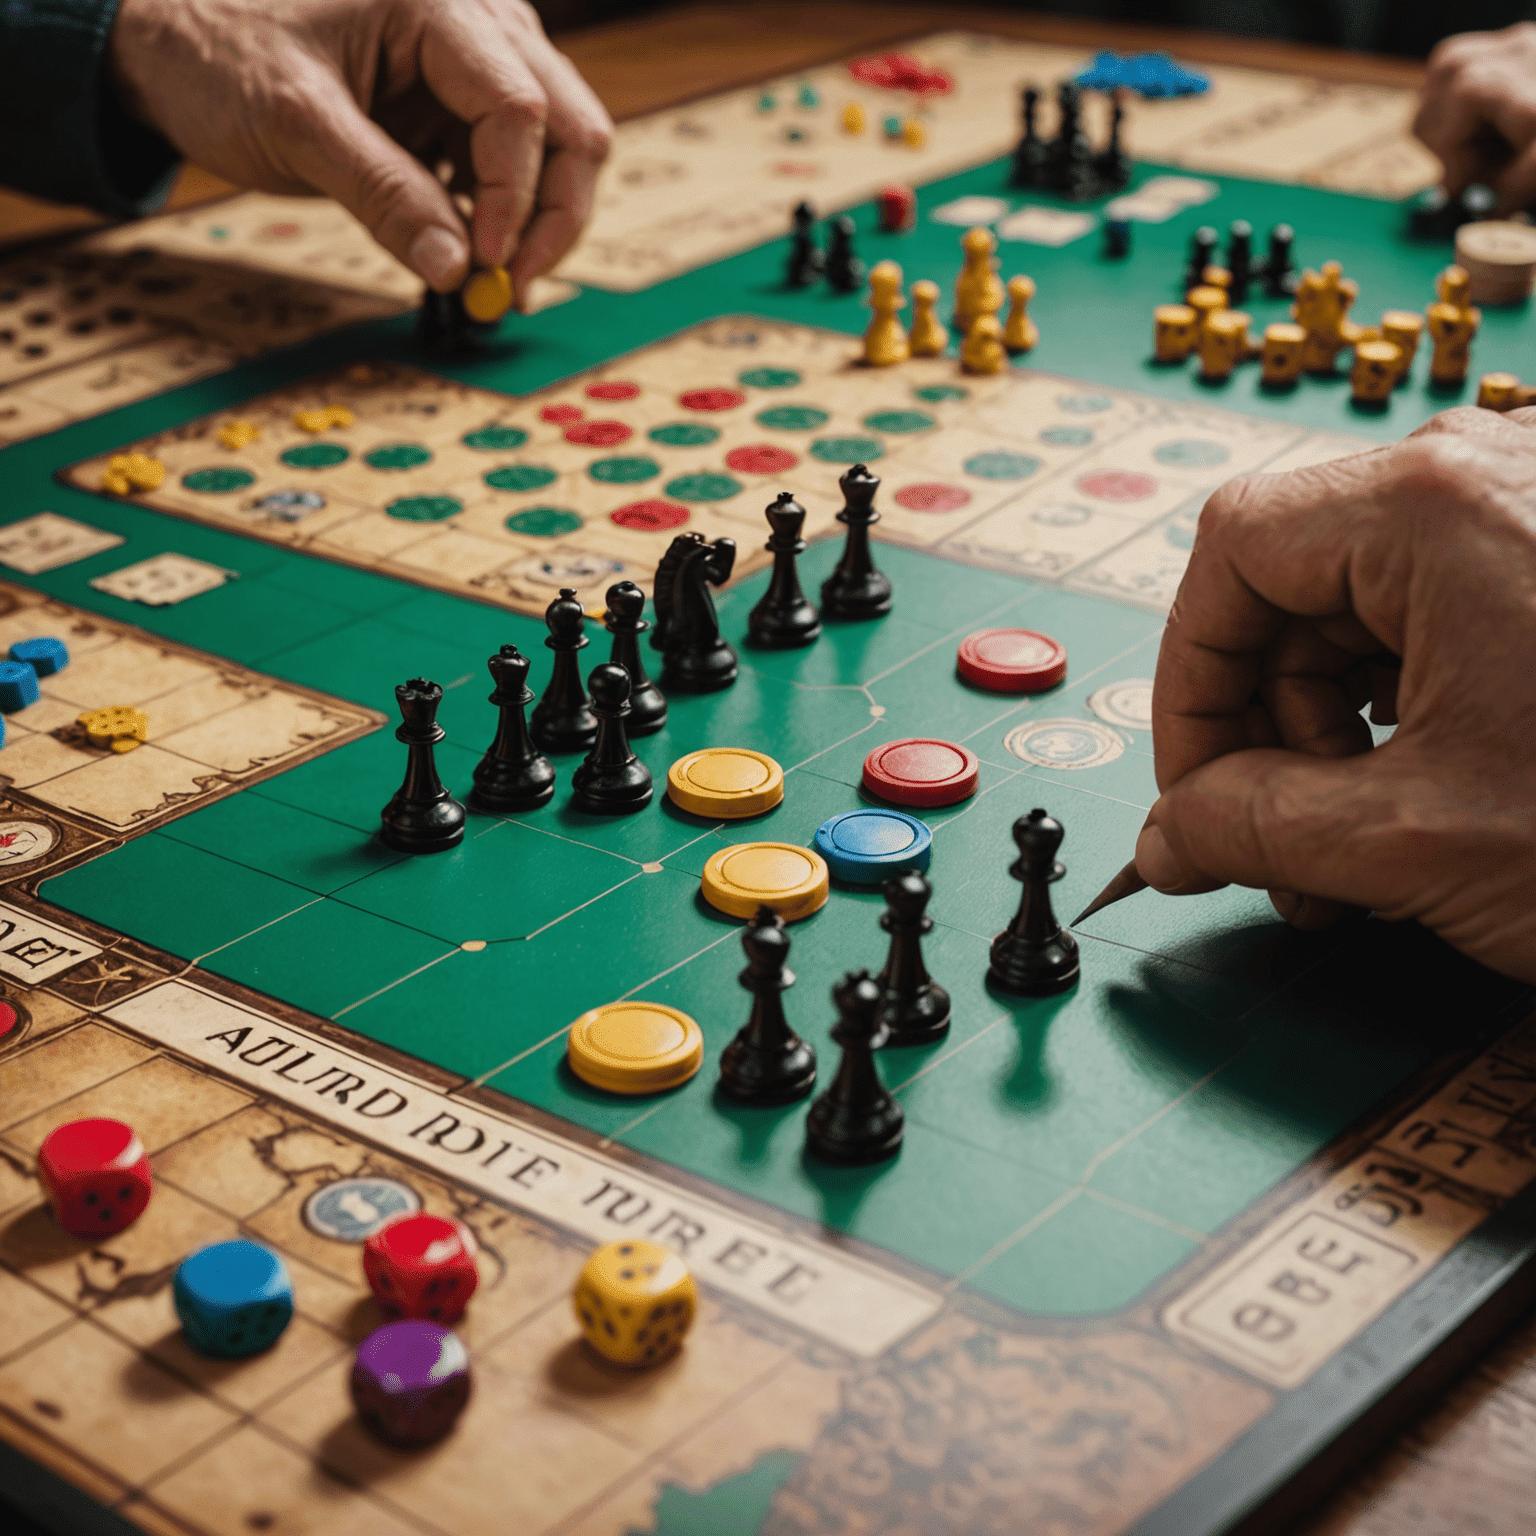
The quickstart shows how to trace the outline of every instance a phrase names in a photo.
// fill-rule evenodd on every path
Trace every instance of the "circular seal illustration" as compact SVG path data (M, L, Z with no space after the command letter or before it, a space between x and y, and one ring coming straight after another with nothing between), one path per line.
M1112 725L1135 730L1150 729L1152 722L1152 679L1131 679L1105 685L1090 695L1087 701L1088 708L1101 719Z
M334 1181L320 1187L304 1202L303 1217L305 1224L319 1235L342 1242L362 1243L388 1221L398 1215L415 1212L421 1209L422 1199L408 1186L395 1180L379 1177L354 1177Z
M1118 758L1124 751L1124 741L1117 732L1097 721L1057 718L1030 721L1016 727L1005 736L1005 746L1012 755L1032 765L1060 769L1083 769L1098 766Z
M42 823L28 820L0 820L0 866L11 866L30 862L45 856L57 843L57 834L54 829Z

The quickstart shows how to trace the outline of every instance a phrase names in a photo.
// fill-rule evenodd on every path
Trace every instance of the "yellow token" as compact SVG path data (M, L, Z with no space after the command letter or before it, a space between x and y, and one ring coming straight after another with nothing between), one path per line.
M859 104L851 102L844 106L841 116L841 124L843 131L852 134L858 134L863 132L866 120L864 110Z
M301 430L313 434L320 434L333 424L331 409L326 407L311 409L301 409L295 412L292 418L293 424Z
M732 819L754 816L773 808L784 799L783 772L777 762L764 754L741 748L708 748L688 755L675 762L668 771L668 795L676 806L699 816Z
M902 130L902 138L909 147L920 150L926 143L926 130L920 122L914 119L909 119L904 124Z
M586 1083L617 1094L645 1094L674 1087L690 1079L700 1068L703 1057L703 1034L692 1017L672 1007L635 1000L613 1003L590 1010L575 1021L569 1033L568 1054L571 1070Z
M702 874L702 892L706 901L719 910L745 919L754 915L760 905L767 905L788 922L811 915L827 902L830 888L828 867L818 853L799 845L774 842L757 842L732 845L711 856Z
M491 323L500 319L511 306L513 295L510 279L504 268L497 266L478 272L469 279L462 292L465 311L477 322Z
M148 719L142 710L129 706L108 706L82 713L77 722L86 733L93 745L124 753L148 738ZM123 741L130 742L125 747L118 744Z
M247 420L239 419L232 419L219 428L218 437L221 444L232 451L237 451L260 437L262 428Z
M354 424L355 416L347 406L333 405L326 408L325 413L329 419L329 425L337 427L348 427Z
M125 475L114 469L109 469L102 475L101 489L116 495L126 496L131 493L133 488Z

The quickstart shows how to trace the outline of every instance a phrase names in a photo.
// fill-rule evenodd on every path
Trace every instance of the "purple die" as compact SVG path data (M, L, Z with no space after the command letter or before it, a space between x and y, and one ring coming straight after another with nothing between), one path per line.
M385 1324L368 1335L358 1347L351 1379L352 1397L362 1420L383 1439L402 1446L427 1445L448 1433L470 1396L471 1375L467 1351L455 1334L443 1326L426 1320L406 1319Z

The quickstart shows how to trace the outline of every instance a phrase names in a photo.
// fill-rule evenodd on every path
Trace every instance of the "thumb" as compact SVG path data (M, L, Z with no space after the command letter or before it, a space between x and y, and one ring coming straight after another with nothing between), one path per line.
M304 181L337 200L363 222L382 246L441 293L457 288L468 274L469 252L464 223L439 179L362 112L338 77L318 66L304 96L306 119L285 157Z

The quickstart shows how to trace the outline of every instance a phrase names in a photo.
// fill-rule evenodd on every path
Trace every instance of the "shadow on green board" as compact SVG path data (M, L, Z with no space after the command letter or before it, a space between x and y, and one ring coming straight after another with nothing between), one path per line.
M728 1536L747 1536L760 1530L770 1514L774 1494L793 1476L804 1459L803 1454L781 1450L765 1453L745 1472L695 1494L669 1484L664 1487L656 1504L654 1525L627 1527L626 1536Z

